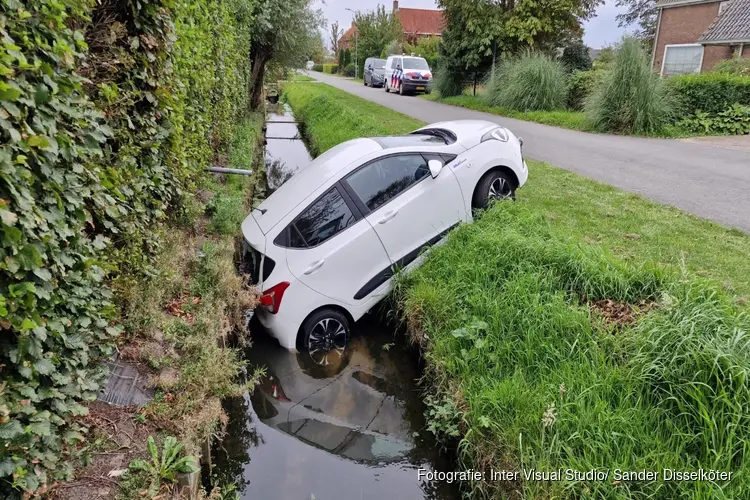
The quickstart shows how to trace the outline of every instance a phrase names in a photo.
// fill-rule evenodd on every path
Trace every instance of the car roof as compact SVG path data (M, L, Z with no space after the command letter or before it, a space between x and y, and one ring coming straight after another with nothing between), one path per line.
M369 154L384 149L377 141L367 138L361 138L348 141L331 148L299 171L280 187L274 193L261 203L255 211L255 218L260 228L264 234L268 232L313 192L353 162Z

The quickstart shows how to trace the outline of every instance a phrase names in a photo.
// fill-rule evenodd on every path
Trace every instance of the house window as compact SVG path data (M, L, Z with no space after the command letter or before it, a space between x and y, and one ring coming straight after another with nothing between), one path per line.
M718 15L721 15L722 13L728 5L729 4L729 0L720 2L719 6Z
M665 52L663 61L661 74L664 76L669 76L690 73L699 73L701 69L704 49L702 45L696 44L685 44L681 45L666 45Z

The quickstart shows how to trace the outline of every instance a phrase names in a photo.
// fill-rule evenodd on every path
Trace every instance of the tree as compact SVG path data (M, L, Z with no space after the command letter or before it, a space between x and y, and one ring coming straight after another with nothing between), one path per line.
M592 63L588 48L580 38L564 48L561 58L561 62L566 66L567 70L571 72L577 70L585 71L591 69Z
M309 48L309 59L317 63L322 63L325 58L328 54L326 47L321 34L317 32L317 36L313 37L311 46Z
M400 40L403 32L400 22L391 12L387 12L384 6L378 5L377 10L364 12L356 11L354 23L358 29L357 52L358 63L360 67L360 74L366 57L379 57L386 46L395 40Z
M656 32L658 12L656 5L656 0L617 0L616 5L620 7L627 7L627 12L617 15L617 19L620 27L626 27L637 23L639 29L635 34L636 37L652 45Z
M339 53L339 47L338 42L345 30L340 29L338 22L333 22L331 26L331 49L334 55Z
M320 36L318 30L323 24L322 11L312 9L313 0L259 0L254 11L256 21L251 40L252 73L250 87L251 96L250 107L255 110L260 107L266 65L272 61L277 65L288 68L302 67L306 60L310 47L314 46L316 38Z
M582 35L581 23L594 15L595 8L604 0L438 0L438 5L444 9L447 23L443 33L443 54L453 62L449 65L466 69L486 69L492 64L493 48L498 52L515 52L529 47L545 51L549 51L566 44Z

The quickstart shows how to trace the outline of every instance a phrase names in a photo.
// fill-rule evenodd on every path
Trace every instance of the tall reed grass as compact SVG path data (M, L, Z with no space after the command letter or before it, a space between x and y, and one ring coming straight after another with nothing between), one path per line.
M607 73L601 84L597 86L585 104L585 110L587 118L595 129L604 132L622 132L640 134L655 134L674 118L676 111L676 101L661 78L651 70L648 56L639 41L633 38L625 38L616 50L611 70Z
M552 110L564 108L567 100L567 86L568 76L563 64L557 60L547 55L534 52L527 52L518 57L502 61L495 70L494 77L488 78L485 100L488 105L503 107L517 111Z

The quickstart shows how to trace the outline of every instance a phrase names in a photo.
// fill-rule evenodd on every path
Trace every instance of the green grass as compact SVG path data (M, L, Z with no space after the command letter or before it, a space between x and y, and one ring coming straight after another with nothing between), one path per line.
M313 155L317 155L342 142L357 137L406 133L421 127L423 123L403 115L324 84L311 85L290 83L284 85L284 97L293 108L296 117L304 123L304 132L309 142Z
M442 98L434 91L432 94L419 96L423 99L440 102L466 108L485 112L502 116L575 130L587 132L596 132L595 128L587 120L584 112L566 110L544 111L534 111L520 112L497 106L491 106L485 103L480 93L476 96L470 95L465 95ZM654 137L673 138L692 137L696 135L673 125L668 125L659 133L652 136Z
M411 336L426 349L428 427L439 434L460 437L459 457L465 467L555 470L560 467L584 471L594 468L631 470L716 469L735 473L730 483L638 481L615 484L614 478L601 482L520 482L514 485L487 482L473 483L473 499L483 495L499 498L518 490L527 498L746 498L750 493L750 463L746 456L750 430L750 321L740 306L750 290L750 236L541 163L530 161L530 179L515 203L498 204L474 223L461 226L427 260L423 267L398 282L394 296L407 322ZM393 116L393 111L318 84L313 93L287 88L287 96L297 116L314 119L306 132L326 148L356 136L407 132L420 124ZM608 325L591 303L598 300L618 301L634 311L634 323ZM343 102L352 113L317 108L328 99Z
M713 281L735 296L743 304L750 296L750 237L743 233L688 214L680 210L647 200L637 195L602 184L544 163L531 161L529 182L519 192L518 203L528 203L536 211L544 215L551 225L562 229L573 238L606 247L614 254L630 262L655 261ZM395 113L391 110L323 84L309 85L286 84L285 95L297 117L306 122L305 131L317 154L346 140L364 136L404 133L425 125L419 121Z
M750 494L750 467L745 448L750 432L750 318L738 312L727 298L702 282L682 279L648 263L624 263L599 245L587 245L564 228L553 226L529 204L507 203L493 207L476 222L453 231L446 245L436 248L423 266L398 284L396 296L413 337L426 348L430 427L439 434L460 436L459 454L464 467L562 469L682 470L713 469L735 472L735 479L729 483L632 482L615 485L610 481L525 482L520 489L527 498L686 498L743 498ZM632 325L607 325L589 302L611 300L632 305L638 320ZM474 496L500 497L509 491L498 483L474 484ZM657 305L647 314L651 300Z
M291 74L288 81L295 82L306 82L315 81L315 79L306 75L301 74L296 72Z

